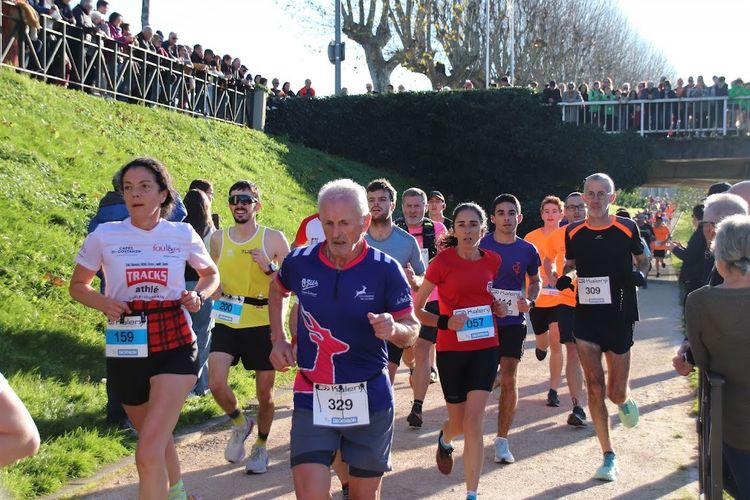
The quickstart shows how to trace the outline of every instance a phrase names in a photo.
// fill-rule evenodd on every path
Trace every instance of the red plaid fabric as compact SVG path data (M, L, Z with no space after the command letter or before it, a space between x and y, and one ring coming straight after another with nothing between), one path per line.
M181 346L192 343L195 339L194 333L188 324L186 316L183 311L179 300L168 300L164 301L156 300L145 301L137 300L128 303L133 314L146 313L148 321L148 347L149 353L165 351L175 349Z

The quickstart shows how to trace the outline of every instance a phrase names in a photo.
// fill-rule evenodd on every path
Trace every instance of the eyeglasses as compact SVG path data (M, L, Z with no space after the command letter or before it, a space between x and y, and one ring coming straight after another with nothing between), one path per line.
M708 226L712 229L715 229L717 223L712 221L701 221L701 226L704 227Z
M584 210L585 208L585 204L579 204L575 205L569 204L565 206L566 211L567 210L575 211Z
M585 196L590 199L598 198L599 199L604 199L610 196L611 194L612 193L602 191L596 192L590 191L585 193Z
M231 205L235 205L244 204L249 205L258 201L255 197L248 195L230 195L227 202Z

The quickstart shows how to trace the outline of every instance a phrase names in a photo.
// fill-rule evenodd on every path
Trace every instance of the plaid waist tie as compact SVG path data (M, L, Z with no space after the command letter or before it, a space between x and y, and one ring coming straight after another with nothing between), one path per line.
M152 300L148 301L136 300L127 303L133 314L145 313L148 320L148 347L149 353L165 351L175 349L181 346L192 343L195 339L193 332L188 323L179 300Z

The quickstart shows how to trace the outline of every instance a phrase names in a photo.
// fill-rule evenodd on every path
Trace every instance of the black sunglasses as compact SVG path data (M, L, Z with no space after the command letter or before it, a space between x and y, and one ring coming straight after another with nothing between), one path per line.
M246 204L254 204L257 200L256 198L250 195L230 195L227 202L231 205Z

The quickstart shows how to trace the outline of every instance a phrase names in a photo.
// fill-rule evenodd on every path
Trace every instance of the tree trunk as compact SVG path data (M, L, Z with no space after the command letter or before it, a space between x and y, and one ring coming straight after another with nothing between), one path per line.
M142 0L142 4L141 23L142 24L141 29L149 25L150 7L150 0Z

